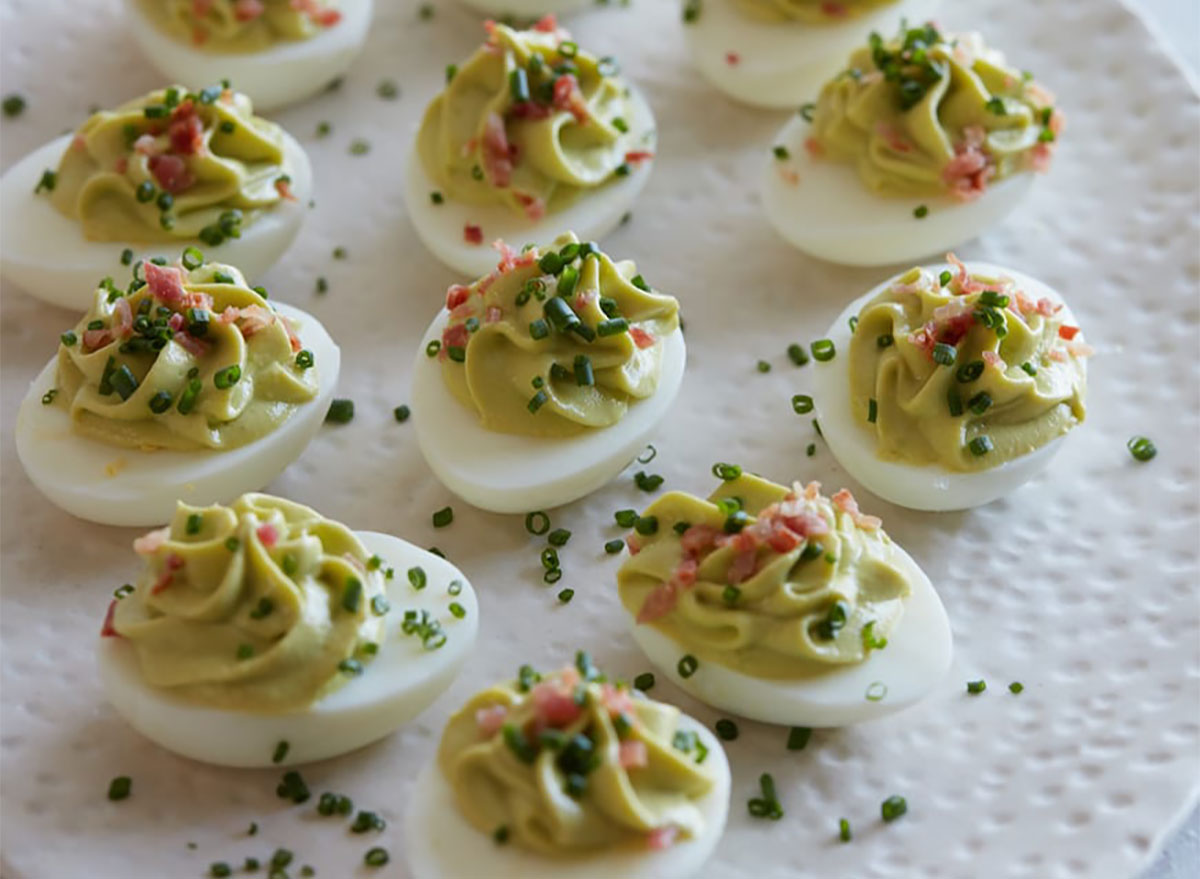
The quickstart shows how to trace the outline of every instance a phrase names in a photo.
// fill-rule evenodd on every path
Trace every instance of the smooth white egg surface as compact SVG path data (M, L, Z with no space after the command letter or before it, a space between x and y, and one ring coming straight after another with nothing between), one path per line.
M86 311L99 280L125 272L120 260L124 248L132 249L135 261L160 257L174 261L182 249L192 244L204 248L214 259L238 266L252 284L284 254L299 233L313 190L311 164L301 145L284 131L284 171L291 176L294 201L285 201L244 227L240 237L213 247L192 238L151 244L114 241L97 242L85 238L80 223L59 213L46 197L33 192L44 170L56 168L73 135L65 135L39 148L9 169L0 182L0 270L6 278L40 300L76 311Z
M739 10L734 0L703 0L694 19L684 21L683 30L691 60L708 81L736 101L764 108L792 108L816 99L823 83L845 65L846 57L873 31L891 35L905 18L914 23L926 20L937 6L939 0L902 0L839 23L815 24L793 21L770 21L753 18Z
M481 833L462 816L454 801L453 791L433 759L428 760L416 779L404 821L405 856L414 879L461 879L481 875L503 879L680 879L696 875L716 847L726 823L730 794L730 767L720 742L705 726L687 715L680 715L679 730L693 732L708 749L707 763L716 781L711 792L697 803L705 824L701 836L681 841L661 851L620 849L569 858L550 858L512 844L498 846L490 835Z
M406 171L405 192L407 211L422 243L445 265L467 276L477 277L485 274L495 266L495 255L489 244L499 238L516 246L529 242L551 241L565 230L573 230L581 240L601 240L618 226L647 182L654 162L653 158L630 164L630 173L578 198L574 203L534 221L502 204L483 206L452 202L449 198L436 205L430 195L441 188L428 176L415 147L410 154ZM656 145L655 122L650 106L637 88L630 84L632 113L629 122L634 141L641 150L654 151ZM464 237L467 226L478 227L482 234L481 243L471 243Z
M1034 172L1022 172L993 184L974 201L962 202L948 195L937 198L882 196L865 187L854 165L814 156L806 147L811 125L798 114L783 127L772 146L784 146L789 157L781 160L768 151L761 182L761 197L768 219L780 235L799 250L817 258L845 265L872 266L914 261L943 252L972 239L1011 213L1034 183ZM928 209L923 219L915 216L919 206Z
M168 81L206 83L228 79L237 90L249 94L258 112L274 110L306 99L322 91L335 79L345 73L362 48L372 20L373 0L342 0L333 7L342 13L341 21L309 39L279 43L261 51L240 53L207 51L176 39L153 22L143 7L144 0L124 0L130 29L140 49Z
M685 679L677 668L687 649L651 625L637 623L632 615L625 615L633 636L651 662L689 695L713 707L762 722L809 727L836 727L872 720L908 708L932 692L949 668L952 655L952 636L946 611L928 577L903 549L896 545L896 562L905 568L913 590L904 602L903 616L888 636L886 648L870 651L865 662L832 668L812 677L790 681L757 678L713 662L701 661L695 671Z
M546 14L561 14L575 11L594 3L596 0L462 0L463 5L480 13L494 17L509 16L519 19L534 19Z
M682 331L677 329L663 340L662 366L656 391L647 399L631 402L625 415L616 424L564 438L538 437L493 432L482 427L476 414L454 398L444 380L440 360L426 355L426 344L440 339L450 315L444 307L426 332L414 362L411 397L418 442L428 466L447 488L474 506L494 512L511 513L557 507L589 494L616 476L645 445L648 438L668 412L681 387L686 361L686 349Z
M301 454L322 424L335 390L340 366L340 349L316 318L292 306L276 303L277 312L293 321L303 345L314 354L319 385L316 397L299 405L295 413L274 431L241 447L225 450L183 451L131 449L94 441L73 432L70 414L58 405L43 405L42 396L56 385L56 359L52 359L34 380L17 413L15 432L17 454L30 480L53 503L77 517L109 525L150 526L169 520L179 499L195 506L227 502L239 495L265 486Z
M978 507L1010 493L1048 467L1068 436L1062 436L1022 457L986 470L967 473L955 472L938 465L923 466L883 460L876 456L875 436L855 420L851 407L848 352L851 338L849 321L865 304L895 281L891 278L849 304L830 327L827 335L839 353L832 361L814 363L813 395L821 429L831 453L849 474L871 492L888 501L914 510L945 511ZM970 273L993 277L1010 277L1033 299L1047 298L1063 306L1065 321L1074 324L1078 322L1057 291L1027 275L988 263L972 262L966 264ZM925 267L935 275L944 268L944 264Z
M453 682L474 644L480 615L475 593L463 574L450 563L399 538L365 530L356 534L367 548L399 572L419 565L428 575L427 587L416 591L401 573L386 584L390 604L376 656L364 664L364 671L302 711L272 714L257 714L195 705L173 696L168 689L150 686L143 680L134 648L121 637L100 637L97 647L98 672L106 695L115 710L139 733L172 752L200 761L232 767L265 767L301 764L337 756L384 737L422 712ZM420 638L401 633L405 610L427 611L441 626L447 637L441 648L425 649ZM289 744L286 757L277 764L272 758L277 744L283 740ZM460 620L449 611L449 603L456 602L467 612ZM446 587L453 579L462 582L461 591L451 596Z

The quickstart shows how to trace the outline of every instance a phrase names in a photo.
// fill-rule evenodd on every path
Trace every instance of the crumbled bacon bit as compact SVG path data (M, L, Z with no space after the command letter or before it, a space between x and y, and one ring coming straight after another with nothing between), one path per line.
M169 536L171 530L167 527L163 527L149 532L137 538L133 542L133 548L136 553L140 555L150 555L157 551L165 542Z
M585 123L589 117L588 107L580 89L576 77L569 73L561 76L554 81L553 92L553 104L557 109L570 111L578 123Z
M248 338L273 324L275 319L274 313L269 310L257 305L250 305L240 310L238 327L244 337Z
M280 177L275 180L274 186L276 190L283 199L290 201L297 201L296 197L291 188L291 181L285 177Z
M654 158L654 152L646 150L627 151L624 157L625 162L631 164L637 164Z
M629 739L621 742L619 746L619 765L624 769L642 768L648 765L648 750L645 742L637 739Z
M1061 325L1058 330L1058 335L1065 340L1070 341L1079 333L1080 328L1076 326L1065 325Z
M140 155L151 156L157 155L163 152L163 147L160 145L156 136L149 133L143 133L134 141L133 146L134 151Z
M882 524L882 520L876 516L864 514L860 512L857 502L849 490L842 488L830 499L835 506L850 517L858 527L871 530L878 529Z
M675 825L667 825L667 826L656 828L648 833L646 838L648 847L652 850L664 850L670 848L674 843L679 831Z
M181 306L186 296L180 272L177 268L172 267L160 266L148 260L142 262L144 277L152 296L171 306Z
M500 307L496 306L490 306L486 309L485 316L485 323L494 323L499 322L502 318L502 311Z
M634 326L630 328L629 333L635 344L638 348L643 349L651 347L657 342L657 338L651 333L639 327Z
M184 328L185 322L184 315L180 312L175 312L170 315L167 322L169 328L173 331L179 331Z
M501 705L492 705L478 709L475 713L475 721L480 734L485 738L489 738L500 730L508 714L508 707Z
M739 53L732 51L728 51L725 55L725 63L731 66L735 66L739 64L741 59Z
M236 20L242 22L249 22L261 17L265 10L261 0L237 0L234 4L234 15Z
M279 535L277 529L270 523L262 523L256 530L256 535L259 541L267 548L272 548L278 540Z
M1044 317L1051 317L1056 314L1062 309L1062 305L1055 303L1047 297L1042 297L1037 301L1036 308L1037 312Z
M567 684L568 678L542 680L533 689L531 695L534 706L534 714L540 726L560 728L568 725L576 720L582 712L582 707L575 702L573 691L574 683Z
M210 344L183 331L177 331L173 337L174 341L196 358L203 358L210 352Z
M168 137L172 151L183 156L198 153L203 147L203 126L192 100L185 100L172 111L168 125Z
M503 119L498 113L492 112L486 118L482 143L482 166L489 183L498 188L507 187L510 183L514 165Z
M118 599L111 600L105 615L100 632L100 637L122 637L117 631L114 626L114 618Z
M532 25L532 29L539 32L548 33L553 33L559 29L555 14L547 14Z
M155 595L160 593L171 585L173 581L174 573L185 565L183 558L176 554L172 553L167 557L165 566L151 590L151 595Z
M114 319L113 328L119 338L126 338L132 333L133 317L131 308L128 299L124 297L118 299L114 307Z
M546 209L545 203L542 199L527 193L516 192L515 196L524 209L528 218L535 221L542 219L545 215Z
M845 4L834 0L825 0L821 5L821 10L826 16L837 18L845 18L849 13L848 9Z
M484 237L483 232L480 226L468 223L464 227L463 235L466 242L475 245L482 244Z
M628 690L616 687L609 683L604 683L601 688L601 700L612 718L622 714L631 714L634 709L633 701Z
M178 194L190 188L196 180L188 168L184 159L174 155L156 155L150 157L148 164L151 173L161 188L173 194Z
M446 308L452 311L462 304L466 303L470 295L470 288L464 285L455 284L448 287L446 298Z
M1082 340L1076 339L1068 343L1066 347L1068 352L1074 357L1089 357L1095 355L1095 349L1090 345Z
M128 169L128 158L125 156L119 156L114 163L114 171L119 174L125 174Z
M986 189L989 180L995 172L995 166L982 148L987 133L979 126L969 126L964 131L964 140L955 146L955 156L943 170L943 179L950 189L953 196L961 201L969 201L979 197Z
M113 339L112 330L106 329L85 330L82 337L82 341L85 352L95 351L109 344Z
M1007 365L997 352L990 350L984 350L981 354L982 358L987 365L1001 369L1005 369Z

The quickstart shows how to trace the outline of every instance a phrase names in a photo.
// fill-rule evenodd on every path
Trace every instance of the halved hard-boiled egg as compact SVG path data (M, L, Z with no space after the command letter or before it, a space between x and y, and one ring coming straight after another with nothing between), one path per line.
M475 875L484 863L489 875L511 879L610 879L677 879L697 875L719 841L728 815L730 770L720 742L703 725L669 705L646 698L624 684L608 682L580 652L575 666L544 677L523 665L517 679L482 690L451 718L442 736L436 763L431 761L418 776L405 819L405 854L414 879L445 879Z
M345 73L362 48L372 20L373 0L132 0L124 0L134 39L153 65L168 79L186 82L216 82L227 78L252 98L259 109L269 111L310 98Z
M723 482L707 500L676 491L661 496L638 519L628 543L631 554L618 573L618 590L635 639L652 663L690 695L716 708L769 723L817 727L841 726L869 720L909 707L932 692L951 663L951 634L946 613L930 581L914 560L882 531L880 519L862 513L848 490L824 498L817 483L787 488L744 473L732 464L714 466Z
M682 383L686 354L675 298L654 291L630 261L615 262L590 242L581 243L569 232L546 247L530 247L518 254L501 243L500 265L470 286L453 285L445 304L425 334L413 368L412 396L419 446L430 468L449 489L473 505L494 512L520 512L558 506L584 496L615 477L638 452L669 409Z
M318 320L300 309L269 301L232 266L206 262L191 248L177 267L139 262L128 292L108 282L95 291L93 309L61 337L57 356L37 375L18 411L15 432L17 454L30 480L52 502L77 517L112 525L154 525L169 518L179 500L196 505L227 502L243 492L263 487L300 455L323 422L337 383L341 352Z
M960 263L951 255L947 264L915 268L889 279L848 305L827 333L831 358L816 364L814 395L821 431L832 453L849 474L874 494L907 508L935 511L961 509L982 505L1012 492L1048 466L1070 432L1085 419L1087 358L1092 353L1072 312L1055 290L1028 275L986 263Z
M516 244L550 240L565 229L573 229L585 239L600 239L617 227L648 180L656 142L654 117L644 97L620 75L617 59L592 56L548 17L524 32L490 22L487 43L460 67L450 67L448 85L427 107L406 171L406 202L410 218L422 242L446 265L471 277L485 274L494 263L486 243L500 239Z
M101 682L112 707L140 733L170 751L204 762L237 767L294 765L337 756L384 737L428 707L453 681L476 640L479 611L474 591L462 573L445 560L396 537L371 531L355 532L303 506L279 498L251 494L228 506L192 507L181 504L168 527L134 541L145 567L131 592L126 587L110 606L96 651Z
M0 269L7 278L41 300L78 311L88 308L96 282L141 259L174 258L187 245L204 247L223 261L235 264L254 282L280 258L298 234L312 191L312 169L304 150L285 130L255 115L246 96L218 87L189 92L180 86L154 92L114 110L94 113L75 134L63 136L34 151L9 169L0 181Z
M685 0L683 17L685 40L694 64L706 79L736 101L763 108L791 108L813 99L826 79L838 70L848 53L873 31L892 32L901 20L924 21L938 5L938 0L847 0L833 3L822 0Z
M847 265L878 265L912 260L945 251L976 236L1011 212L1032 186L1035 172L1047 170L1063 119L1051 94L1022 72L1006 65L1002 54L987 48L977 34L946 35L929 25L908 30L892 41L878 41L853 53L848 68L826 83L815 105L808 105L779 132L765 165L760 189L768 219L784 239L812 256Z

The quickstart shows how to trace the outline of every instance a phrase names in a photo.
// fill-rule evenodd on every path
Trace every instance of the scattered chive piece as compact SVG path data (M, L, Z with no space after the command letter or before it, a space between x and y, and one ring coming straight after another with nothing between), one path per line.
M783 809L777 798L773 777L767 773L760 775L761 798L753 798L748 803L748 809L751 816L758 818L768 818L772 820L780 820L783 816Z
M661 475L653 474L647 474L643 471L638 471L635 475L634 479L636 487L641 490L647 492L652 492L658 489L662 484L664 479Z
M939 283L941 287L947 286L950 282L953 276L949 270L943 270L939 276Z
M774 146L772 151L776 159L783 161L790 158L790 152L785 146L781 145Z
M907 804L905 798L897 795L893 795L884 800L881 805L881 813L882 819L886 822L892 822L906 813L907 809Z
M836 354L836 350L834 342L828 339L823 339L812 342L810 346L813 358L820 362L827 362L832 360Z
M985 369L985 363L981 360L974 360L960 365L956 371L956 378L961 383L969 383L974 381L981 377Z
M363 671L363 665L359 660L351 658L347 658L338 663L338 670L345 674L353 676L361 675Z
M646 692L653 688L655 681L654 673L646 672L638 675L634 678L633 685L638 691Z
M657 449L653 444L649 444L644 452L637 456L636 460L640 463L645 464L649 463L657 456Z
M1022 683L1014 681L1015 682L1010 683L1008 687L1009 691L1014 695L1019 694L1023 691L1024 687Z
M238 646L236 653L236 658L239 660L245 660L251 658L254 654L254 648L252 644L244 643Z
M339 398L333 400L327 413L325 421L340 424L344 424L350 422L354 416L354 400Z
M556 547L561 547L566 545L571 536L572 532L568 529L558 528L548 534L548 541L551 546Z
M525 528L531 534L538 536L547 533L550 527L551 523L549 516L543 511L535 511L527 514L525 518Z
M364 857L364 863L369 866L376 867L386 865L390 859L387 850L381 847L373 847L367 851Z
M604 543L604 549L607 554L615 554L620 552L624 547L624 541L618 539L614 539Z
M763 360L758 360L756 366L758 372L762 373L766 373L770 372L771 368L771 364L767 361Z
M814 410L814 402L812 396L801 394L797 394L792 397L792 408L796 414L806 414Z
M976 695L986 691L986 682L982 679L979 680L967 682L966 689L969 694Z
M681 677L686 679L691 677L695 673L698 668L699 664L698 660L691 654L686 654L678 661L677 670Z
M813 121L814 115L816 108L816 104L812 102L808 102L800 106L798 111L799 115L806 121L810 122Z
M228 877L232 875L232 869L228 863L224 862L214 862L210 864L209 873L210 877Z
M351 613L357 613L360 605L363 587L361 581L351 575L346 581L342 593L341 602L343 609Z
M722 462L717 462L712 466L711 471L713 475L724 481L733 481L739 478L743 472L742 468L738 465L730 464Z
M1142 436L1134 436L1127 443L1127 447L1133 458L1140 462L1147 462L1154 458L1157 454L1157 450L1153 441L1146 437Z
M878 407L876 399L870 398L868 402L868 423L876 423Z
M736 604L741 595L741 591L739 587L731 585L726 585L722 592L722 598L724 602L730 605Z
M276 745L272 755L272 764L280 764L286 757L290 748L290 743L286 740L280 740Z
M379 97L388 100L393 100L397 98L399 94L399 89L394 80L388 79L384 79L377 85L376 92Z
M48 405L52 404L58 393L58 389L54 389L52 388L44 393L41 399L42 405Z
M925 205L920 205L914 209L913 216L918 219L923 219L928 215L929 211L928 207Z
M424 589L427 584L427 576L423 568L418 566L407 569L407 577L413 589L418 591Z
M932 353L932 358L936 363L946 366L950 366L955 363L957 352L956 348L952 345L940 342L935 344Z
M452 602L447 606L453 616L458 619L463 619L466 615L466 610L459 602Z
M798 367L806 365L809 361L809 357L801 345L793 343L787 347L787 355L792 362Z
M791 727L788 734L786 745L787 750L802 750L807 746L812 734L812 729L809 727Z
M359 138L352 141L349 148L349 153L352 155L359 156L367 154L370 150L370 143L364 139Z
M226 549L231 552L235 552L239 550L240 544L239 538L234 537L230 537L226 539L224 544Z
M1038 371L1036 365L1029 361L1024 361L1021 365L1022 370L1032 377L1036 375Z
M119 776L112 779L109 786L107 796L110 801L118 801L126 799L130 795L132 783L131 777L127 776Z
M880 681L875 681L870 684L866 691L865 698L869 701L876 702L880 701L887 695L888 689L886 685Z
M448 506L432 513L432 523L434 527L439 528L448 526L453 520L454 515L452 507Z
M656 533L658 529L658 519L654 516L639 516L634 526L634 530L639 534L646 536Z
M717 721L715 725L715 729L719 737L726 741L731 741L737 739L739 734L739 730L737 724L733 721L726 718L722 718Z
M21 94L13 93L6 96L3 100L2 106L4 116L11 118L17 117L26 110L27 103L25 98Z
M410 406L402 405L393 408L393 415L396 422L401 423L407 421L411 414Z
M956 390L952 388L947 391L947 403L950 416L957 417L963 415L963 405L960 396Z
M841 818L839 821L839 838L844 843L851 841L852 835L849 821L845 818Z
M567 588L560 591L557 595L558 600L563 604L570 602L574 595L574 589Z
M971 410L974 414L981 415L992 405L992 398L987 392L981 391L967 401L967 408Z
M503 845L508 841L510 833L508 827L504 825L499 825L493 833L493 840L498 845Z
M981 457L989 453L994 449L994 445L990 437L984 435L973 438L968 444L968 448L975 457Z
M806 455L809 457L814 457L816 450L816 443L810 443L806 448Z

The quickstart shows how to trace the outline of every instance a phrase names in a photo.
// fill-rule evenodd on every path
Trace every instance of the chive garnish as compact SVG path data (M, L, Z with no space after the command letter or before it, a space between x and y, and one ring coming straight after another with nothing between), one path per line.
M878 405L876 399L870 398L868 401L868 423L876 423L877 419Z
M934 346L932 352L932 359L937 363L944 366L950 366L954 364L957 356L957 349L952 345L938 342Z
M118 801L126 799L130 795L132 783L131 777L127 776L119 776L112 779L109 786L107 796L110 801Z
M956 417L961 416L964 410L961 398L959 394L954 388L950 388L947 392L947 400L948 410L951 416Z
M653 474L648 474L643 471L638 471L634 477L635 484L638 489L647 492L652 492L658 489L662 484L664 479L661 475Z
M839 821L839 838L844 843L851 841L852 836L850 822L845 818L841 818Z
M968 444L968 448L973 455L977 457L981 457L989 453L994 449L994 444L988 435L981 435L971 440Z
M353 419L355 409L353 400L338 398L332 401L324 421L340 424L344 424L349 422Z
M801 394L797 394L792 397L792 405L793 411L797 414L806 414L813 411L814 407L814 402L812 396Z
M1008 685L1008 688L1011 693L1015 695L1019 694L1023 691L1024 687L1022 683L1014 681Z
M1157 454L1157 449L1153 441L1144 436L1133 436L1127 443L1127 448L1134 459L1140 462L1147 462L1154 458Z
M381 847L372 847L364 856L364 863L369 866L376 867L386 865L390 859L387 850Z
M969 694L978 695L986 690L986 684L985 680L981 679L979 680L966 682L966 690Z
M525 518L525 528L531 534L538 536L547 533L551 524L549 516L543 511L536 511L528 514Z
M435 528L440 528L445 527L452 523L454 515L452 507L448 506L436 511L432 515L432 523Z
M767 773L760 775L760 783L761 797L751 799L748 803L748 810L751 816L759 818L768 818L772 820L780 820L783 816L783 809L777 798L773 777Z
M654 673L646 672L637 675L634 679L633 684L634 688L645 693L654 687L655 681Z
M729 605L735 605L740 598L741 592L739 587L731 585L726 585L722 592L722 598L725 603Z
M304 349L296 353L295 362L296 367L301 370L306 370L313 367L315 361L313 353L310 350Z
M742 475L743 471L739 465L717 462L711 468L713 475L725 481L734 481Z
M918 219L923 219L929 214L929 208L923 204L916 207L913 212L913 216Z
M892 822L906 813L907 809L906 799L896 794L885 799L881 805L881 813L882 819L886 822Z
M407 569L407 578L412 588L418 591L424 589L427 584L427 576L423 568L418 566Z
M809 727L791 727L788 734L786 745L787 750L802 750L807 746L812 734L812 729Z
M624 541L617 539L607 541L604 545L604 551L608 554L615 554L620 552L624 547Z
M658 519L654 516L639 516L634 525L634 530L639 534L644 536L656 533L658 529Z
M833 359L836 354L836 350L834 342L828 339L823 339L812 342L810 346L813 358L820 362L827 362Z
M634 510L629 509L617 511L614 516L617 525L623 528L632 528L636 523L638 519L638 513Z
M722 718L717 721L715 725L715 729L718 736L725 741L737 740L739 733L738 725L732 720L726 718Z
M551 532L548 536L548 541L552 547L561 547L566 545L573 533L568 529L558 528Z
M677 670L680 676L686 679L691 677L697 670L699 666L698 660L692 654L686 654L677 662Z

